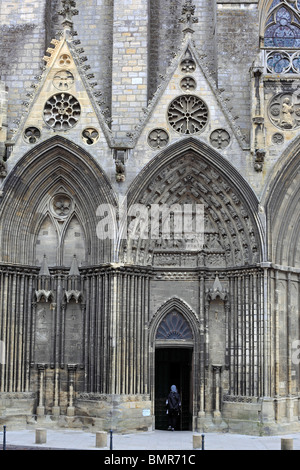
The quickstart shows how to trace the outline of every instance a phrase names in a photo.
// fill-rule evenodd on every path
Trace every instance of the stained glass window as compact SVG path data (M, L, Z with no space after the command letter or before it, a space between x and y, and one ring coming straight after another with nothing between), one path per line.
M268 25L265 32L265 47L290 48L300 48L300 25L294 13L290 11L285 7L282 6L274 11L267 24Z
M161 322L157 330L156 339L175 340L183 340L181 339L189 340L193 339L193 335L190 327L188 323L184 317L179 313L175 310L165 316Z
M270 8L266 23L264 38L264 47L271 50L266 50L266 60L267 72L272 73L285 73L283 74L293 73L300 74L300 60L299 56L300 42L300 0L273 0L272 4Z

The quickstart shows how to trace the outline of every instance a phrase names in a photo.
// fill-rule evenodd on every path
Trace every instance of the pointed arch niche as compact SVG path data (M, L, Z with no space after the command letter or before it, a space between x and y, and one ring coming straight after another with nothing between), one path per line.
M41 265L44 257L46 255L49 266L58 265L57 253L58 247L58 236L57 231L51 218L49 214L47 214L44 219L39 230L36 238L35 247L35 265Z
M93 264L112 261L113 247L110 240L100 240L97 236L97 225L99 221L96 210L102 203L114 208L117 204L109 180L93 158L81 148L64 138L56 136L38 145L21 159L18 164L10 173L5 184L4 194L0 214L2 224L0 249L3 260L13 263L40 264L42 256L46 254L49 265L63 265L70 266L74 253L81 264Z
M299 74L300 70L300 58L299 54L300 40L300 4L299 0L266 0L261 2L262 8L260 22L260 28L261 46L265 51L265 55L266 69L267 73L294 74Z
M195 312L181 298L173 297L161 305L149 324L151 349L150 354L150 361L152 373L150 380L151 395L155 398L154 402L155 424L156 429L166 429L165 401L171 385L175 384L181 394L182 406L182 418L181 429L191 429L193 420L197 412L197 404L199 373L200 335L200 324Z

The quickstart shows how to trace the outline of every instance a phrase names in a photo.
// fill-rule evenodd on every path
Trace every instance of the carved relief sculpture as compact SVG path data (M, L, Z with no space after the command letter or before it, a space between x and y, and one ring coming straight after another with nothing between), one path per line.
M281 93L272 98L269 107L269 117L272 123L277 127L284 130L290 130L297 129L300 125L300 98L298 94L294 93Z

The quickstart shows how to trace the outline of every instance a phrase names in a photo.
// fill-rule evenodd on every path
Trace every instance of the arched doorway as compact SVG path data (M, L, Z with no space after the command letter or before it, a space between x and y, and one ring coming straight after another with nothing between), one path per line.
M193 402L193 354L194 340L192 330L187 320L178 309L174 308L166 315L162 319L157 329L155 339L155 428L164 430L168 428L168 416L166 413L166 399L170 390L171 385L176 385L181 397L182 407L177 426L178 430L192 430Z

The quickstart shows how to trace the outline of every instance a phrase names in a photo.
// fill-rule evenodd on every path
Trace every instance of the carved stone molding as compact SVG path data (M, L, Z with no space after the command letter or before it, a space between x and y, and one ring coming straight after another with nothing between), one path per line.
M23 136L25 141L30 144L34 144L38 142L40 140L41 136L41 132L38 128L34 126L30 126L25 129Z
M72 73L70 71L66 70L62 70L57 72L54 76L53 80L53 84L57 89L61 91L65 91L70 89L74 83L74 77Z
M35 291L36 301L39 302L43 300L46 302L53 300L54 296L52 290L48 290L42 289L43 290L39 290Z
M156 128L151 131L148 135L148 137L147 141L150 147L154 149L159 149L164 147L168 145L169 139L169 135L167 131L165 129L161 128Z
M268 110L268 114L271 121L275 126L283 130L292 130L296 129L300 127L300 98L298 93L291 93L286 92L275 95L271 100L269 104Z
M96 143L98 141L99 137L99 132L97 129L93 128L87 128L82 131L82 140L88 145L92 145Z
M227 147L230 143L230 136L228 132L226 130L222 129L216 129L211 133L210 138L210 142L213 147L219 149L223 149Z

